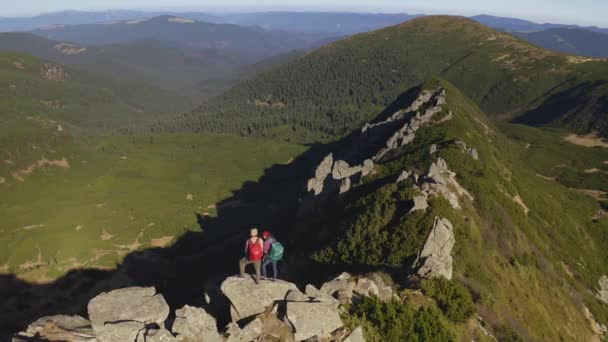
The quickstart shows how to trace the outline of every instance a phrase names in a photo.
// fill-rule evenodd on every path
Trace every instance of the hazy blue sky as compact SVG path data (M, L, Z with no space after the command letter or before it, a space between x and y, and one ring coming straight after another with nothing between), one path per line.
M0 10L0 16L31 15L52 11L58 11L67 9L84 10L120 9L167 10L236 11L300 10L345 11L404 12L417 13L438 13L472 15L477 14L491 14L516 17L538 21L547 21L588 25L596 25L608 27L608 0L366 0L257 0L66 0L1 0L5 3Z

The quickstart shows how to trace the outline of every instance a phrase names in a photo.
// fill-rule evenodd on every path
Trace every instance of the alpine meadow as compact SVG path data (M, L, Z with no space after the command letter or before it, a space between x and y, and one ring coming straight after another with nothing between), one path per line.
M90 342L230 342L540 341L608 341L608 30L583 21L542 24L518 18L492 16L501 12L495 5L464 0L464 9L478 4L471 18L446 7L442 15L350 12L336 4L334 9L294 3L293 11L277 5L211 4L190 11L157 1L149 6L163 9L77 11L100 5L88 0L77 7L47 6L58 10L27 17L0 17L0 340L15 342L47 341ZM528 10L505 4L524 19L547 4L533 0ZM16 13L29 6L27 2L7 6ZM566 14L570 5L555 0L555 7ZM580 3L580 18L589 1ZM602 3L594 11L608 10Z

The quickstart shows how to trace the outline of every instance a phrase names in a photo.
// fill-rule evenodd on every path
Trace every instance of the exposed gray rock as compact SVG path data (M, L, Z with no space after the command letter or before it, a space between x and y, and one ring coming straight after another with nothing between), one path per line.
M350 333L343 341L344 342L365 342L365 340L363 335L363 331L361 327L359 326Z
M88 305L88 313L94 330L98 333L106 329L106 322L124 322L128 321L139 322L143 324L155 323L162 327L169 313L169 307L162 295L156 293L155 288L131 287L100 294L91 300ZM120 331L123 332L125 327L121 327Z
M419 195L421 196L417 196L413 197L414 205L410 211L410 212L422 210L426 210L429 206L427 197L424 195Z
M310 300L309 296L303 293L298 290L290 290L285 297L286 302L287 301L300 302L306 302Z
M328 337L337 329L343 327L337 306L331 303L320 301L322 302L286 302L286 312L287 318L293 327L296 341L302 341L315 336L323 338Z
M370 159L366 159L363 164L362 167L361 174L362 172L362 177L364 177L371 173L374 169L374 164L372 160Z
M432 195L446 198L454 209L461 209L458 196L464 196L472 200L475 198L457 182L455 173L448 169L446 162L442 158L438 158L436 162L432 164L427 175L427 180L418 188L427 198Z
M352 278L350 274L346 272L343 272L335 278L334 279L334 280L339 281L347 281Z
M342 160L339 160L334 163L332 171L332 177L337 180L345 179L363 171L361 166L356 166L350 167L348 163Z
M407 171L403 170L396 181L396 183L398 183L402 182L406 180L410 177L411 173Z
M18 334L24 337L31 337L36 336L51 341L93 342L97 341L90 322L84 318L79 316L57 315L43 317L28 325L26 332Z
M177 334L178 339L190 339L194 341L198 339L207 342L222 342L223 340L222 336L217 332L216 320L203 309L186 305L183 308L176 310L176 318L173 324L172 329L173 333Z
M479 160L479 157L477 149L468 147L465 142L458 140L457 139L456 144L462 148L463 152L467 154L473 158L475 160Z
M294 284L279 280L274 282L268 281L261 281L259 285L256 285L252 278L248 278L229 277L221 284L221 290L231 303L231 314L234 321L249 317L263 312L277 301L282 301L290 290L298 290Z
M97 340L100 342L119 342L117 341L126 342L145 342L145 336L146 328L145 323L133 321L122 321L124 322L111 323L107 323L103 329L97 332Z
M431 154L431 155L437 152L437 146L436 144L432 144L429 149L429 154Z
M341 180L341 181L339 189L339 193L342 194L348 192L351 188L351 182L350 178L345 178Z
M309 192L314 191L315 195L321 194L323 190L325 180L329 174L331 174L334 161L333 160L333 156L330 152L329 156L328 154L317 167L315 171L315 176L309 179L307 186Z
M597 290L596 296L603 302L607 304L608 304L608 276L604 275L599 279L598 284L599 286Z
M228 332L230 334L226 342L250 342L255 340L262 334L263 330L263 323L260 318L256 318L241 329L236 325L229 327ZM206 342L207 340L202 339L201 342Z
M358 279L355 287L354 292L362 296L369 297L369 296L374 295L378 297L380 296L379 290L377 285L373 280L366 278L362 278Z
M452 224L446 218L436 218L434 225L428 237L416 263L423 263L418 271L418 275L425 278L434 278L442 276L448 279L452 279L452 268L453 260L451 254L455 241Z
M151 329L146 331L143 342L179 342L184 340L177 339L167 330L163 328L159 329ZM139 338L137 342L141 342ZM196 341L195 339L191 341Z

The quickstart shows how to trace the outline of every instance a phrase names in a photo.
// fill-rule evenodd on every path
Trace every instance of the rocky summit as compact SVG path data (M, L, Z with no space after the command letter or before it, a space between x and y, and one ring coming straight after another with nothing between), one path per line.
M221 290L228 300L231 310L231 322L224 328L218 329L217 320L204 309L187 305L175 311L173 315L169 315L169 309L162 295L153 288L131 287L100 294L90 301L88 307L88 317L58 315L43 317L30 324L27 329L13 337L12 342L43 341L107 342L225 342L276 341L330 341L361 342L365 341L360 327L348 328L342 318L346 306L351 305L354 299L378 295L389 301L393 299L393 289L372 273L367 277L354 277L347 273L343 274L323 284L320 289L308 284L304 293L295 284L284 281L263 281L257 286L252 278L229 277L222 282Z

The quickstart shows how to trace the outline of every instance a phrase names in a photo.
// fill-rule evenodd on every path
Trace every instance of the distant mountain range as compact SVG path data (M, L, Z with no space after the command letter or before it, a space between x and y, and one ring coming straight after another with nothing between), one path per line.
M532 32L513 32L513 34L521 38L544 48L569 54L593 57L608 57L608 34L599 33L594 31L590 31L585 29L567 28L553 28L542 31Z
M585 30L608 34L608 28L601 28L594 26L585 26L561 24L545 23L542 24L526 20L505 17L501 17L486 15L477 15L470 18L490 27L501 30L511 32L529 32L540 31L557 28L562 28L585 29Z

